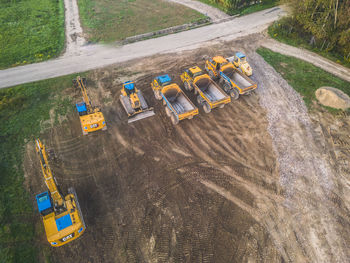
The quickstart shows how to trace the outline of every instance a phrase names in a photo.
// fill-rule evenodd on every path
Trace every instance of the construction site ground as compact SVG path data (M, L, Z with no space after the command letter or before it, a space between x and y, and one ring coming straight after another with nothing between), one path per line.
M81 238L59 248L49 248L53 262L260 262L345 262L350 256L347 248L350 241L349 212L349 184L350 130L349 115L335 116L321 110L309 114L300 97L254 50L261 35L256 34L230 42L224 42L190 51L154 56L96 70L88 74L88 90L93 102L101 106L109 129L82 137L78 114L62 118L62 123L45 131L41 138L52 151L50 164L54 174L64 193L71 186L75 187L88 229ZM206 56L222 55L229 56L236 50L246 52L254 71L254 79L260 84L257 91L208 114L200 110L200 115L173 126L161 102L155 100L150 85L152 78L168 72L180 85L180 72L196 63L203 68ZM129 124L125 113L119 101L121 82L133 79L150 105L155 107L156 116ZM24 166L27 190L33 195L46 190L41 173L33 142L29 142L26 148ZM73 101L80 100L80 94L72 88L65 90L66 96L73 96ZM49 246L43 234L38 246ZM186 92L192 101L196 101L193 94Z

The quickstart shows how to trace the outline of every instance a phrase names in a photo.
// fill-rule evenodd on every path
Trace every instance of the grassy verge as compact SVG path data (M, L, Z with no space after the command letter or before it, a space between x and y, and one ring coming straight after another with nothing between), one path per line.
M219 9L224 12L230 15L237 15L235 14L245 15L256 12L273 7L278 5L279 1L280 0L266 0L260 3L258 3L248 6L240 8L226 8L221 4L218 3L214 0L199 0L199 1L212 6Z
M323 86L330 86L341 90L350 96L350 91L349 87L350 83L343 80L311 64L298 59L273 52L271 50L264 48L260 48L256 51L264 58L266 62L273 66L275 70L281 74L296 91L300 93L304 100L306 105L310 109L313 101L316 101L315 92L317 89ZM332 112L337 112L337 110L327 107L328 110Z
M61 93L65 88L73 86L71 81L74 76L66 76L64 77L27 84L0 90L0 121L2 124L0 127L0 175L0 262L38 262L38 253L43 251L36 243L39 234L44 235L43 226L37 219L36 212L33 211L32 202L34 196L29 195L26 191L24 187L23 157L26 143L37 138L44 129L43 124L44 121L50 119L50 109L54 109L55 114L54 119L58 120L57 115L66 115L73 107L71 101ZM41 229L37 229L39 225Z
M1 0L0 25L0 69L35 62L42 61L59 55L64 46L64 5L63 0L25 0L13 1Z
M95 42L101 41L104 42L110 42L124 39L128 37L144 33L155 31L173 26L197 21L205 18L205 16L191 9L181 6L181 8L174 4L161 0L135 0L119 1L97 0L79 0L78 2L82 23L84 30L88 35L89 40Z
M302 29L294 30L292 29L298 27L292 19L287 17L275 22L268 28L268 32L271 37L283 43L293 46L298 47L302 47L306 49L310 50L322 56L326 57L326 58L342 65L350 68L350 61L345 60L343 56L336 52L332 51L328 51L322 50L316 46L309 45L310 38L311 40L311 35L298 32L299 30L302 31Z

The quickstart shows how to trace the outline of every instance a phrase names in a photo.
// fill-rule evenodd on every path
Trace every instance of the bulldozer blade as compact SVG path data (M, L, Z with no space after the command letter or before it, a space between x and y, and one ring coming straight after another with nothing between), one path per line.
M147 110L149 111L145 111L133 116L128 119L128 123L130 123L146 118L156 115L155 114L153 110Z
M78 200L77 195L74 188L72 187L71 186L68 190L69 195L70 194L73 194L75 198L75 202L78 210L79 212L80 217L85 229L86 229L86 227L82 212L81 211L80 205Z

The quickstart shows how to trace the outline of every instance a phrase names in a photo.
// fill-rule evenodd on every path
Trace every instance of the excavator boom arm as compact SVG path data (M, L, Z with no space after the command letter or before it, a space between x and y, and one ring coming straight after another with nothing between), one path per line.
M79 75L76 80L77 82L77 86L78 84L80 88L82 93L84 102L85 102L88 112L92 112L92 106L86 90L86 87L85 87L83 79L82 79Z
M54 202L54 203L63 204L64 200L58 189L56 184L55 179L52 174L51 170L48 163L48 160L46 152L45 147L38 138L36 141L36 149L39 156L42 170L44 178L45 178L45 183L47 186L52 198Z

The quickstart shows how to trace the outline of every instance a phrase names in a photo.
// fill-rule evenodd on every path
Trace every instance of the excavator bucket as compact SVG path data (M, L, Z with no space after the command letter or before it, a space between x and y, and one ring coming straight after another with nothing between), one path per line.
M129 97L127 96L120 95L120 101L122 105L127 113L129 118L127 123L130 123L146 118L150 117L154 115L155 115L153 108L149 108L147 103L142 94L140 90L139 92L138 90L137 95L141 105L140 109L135 109L133 108Z

